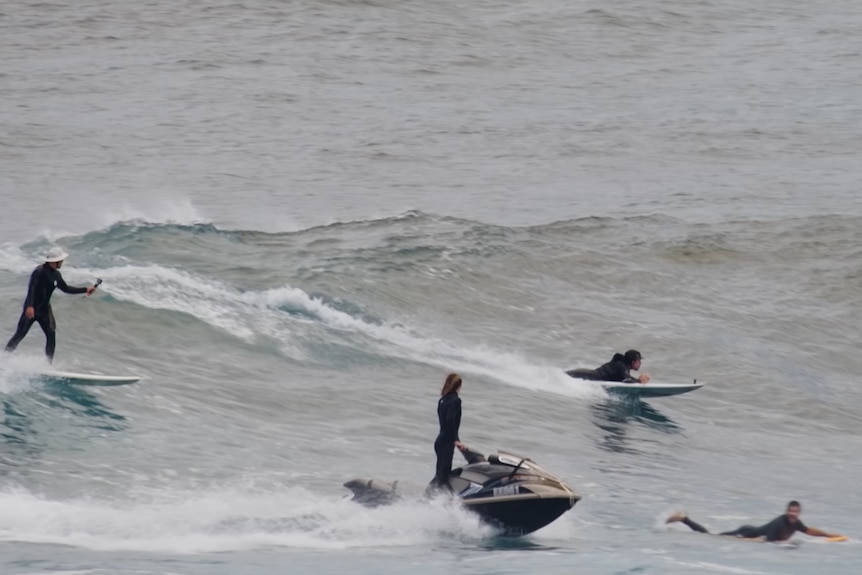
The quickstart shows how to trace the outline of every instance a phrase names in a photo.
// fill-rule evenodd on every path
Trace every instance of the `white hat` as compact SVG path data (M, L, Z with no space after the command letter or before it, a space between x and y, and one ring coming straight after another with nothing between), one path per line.
M51 263L59 262L64 260L69 256L60 246L55 246L48 251L45 260L46 262Z

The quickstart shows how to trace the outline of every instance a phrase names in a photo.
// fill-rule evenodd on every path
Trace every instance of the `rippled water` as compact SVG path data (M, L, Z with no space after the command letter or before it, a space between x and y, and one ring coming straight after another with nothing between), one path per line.
M0 311L11 336L30 271L50 244L60 243L72 253L63 273L70 283L105 280L94 299L55 294L59 368L143 374L137 386L103 389L43 385L26 375L41 366L42 334L35 328L14 355L0 358L0 571L13 574L434 573L855 573L860 440L857 378L862 262L862 202L859 195L860 10L851 2L590 3L186 2L48 4L13 0L0 7ZM558 521L525 540L503 540L465 511L441 501L367 511L344 499L343 481L361 474L424 483L432 475L436 393L450 369L464 375L462 439L480 450L507 449L529 455L573 485L585 498ZM695 394L633 406L602 395L561 373L566 368L597 365L630 346L643 351L646 370L658 381L707 381ZM799 547L744 545L664 527L665 514L682 507L714 530L768 521L792 498L802 500L806 524L851 535L841 546L798 535Z

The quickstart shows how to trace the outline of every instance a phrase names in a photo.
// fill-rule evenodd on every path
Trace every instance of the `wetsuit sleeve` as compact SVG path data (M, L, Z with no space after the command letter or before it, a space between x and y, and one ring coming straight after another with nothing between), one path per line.
M595 370L596 379L604 381L623 382L628 376L628 370L623 362L615 361L604 364Z
M459 431L461 416L461 403L460 398L454 397L445 403L443 416L441 419L441 436L454 441L460 441L459 436Z
M459 435L459 431L462 412L461 405L461 401L459 396L451 407L452 415L451 413L452 421L452 434L456 441L460 441Z
M69 294L82 294L87 292L87 287L78 287L68 286L64 280L59 272L56 272L56 277L57 287L62 291Z
M619 362L615 362L611 364L612 369L610 371L612 377L608 379L609 381L624 382L631 379L629 372L626 368L625 365Z
M797 521L795 527L796 527L796 531L803 532L801 533L806 533L809 529L808 527L804 525L804 523L798 520Z
M32 272L28 287L28 292L25 301L25 307L35 307L35 301L37 290L37 286L39 279L40 275L41 267L38 267Z

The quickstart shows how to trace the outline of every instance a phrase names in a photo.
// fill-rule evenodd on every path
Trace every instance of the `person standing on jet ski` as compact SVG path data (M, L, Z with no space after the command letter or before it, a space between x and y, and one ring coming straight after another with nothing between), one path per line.
M579 378L593 380L632 383L646 383L650 381L650 377L646 374L642 374L637 377L631 376L630 370L638 371L641 366L642 357L639 351L635 350L628 350L623 354L615 353L610 362L606 363L594 370L574 370L570 373Z
M436 473L432 485L436 487L451 490L449 482L455 447L464 452L467 448L459 439L459 430L461 418L461 402L459 394L462 384L462 378L457 373L450 373L446 378L438 402L437 411L440 430L434 444L435 452L437 456Z

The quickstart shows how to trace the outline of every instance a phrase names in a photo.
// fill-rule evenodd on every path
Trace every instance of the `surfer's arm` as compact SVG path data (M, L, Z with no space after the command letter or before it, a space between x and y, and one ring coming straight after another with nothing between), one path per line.
M614 362L611 369L608 374L607 381L613 381L625 383L630 383L634 381L626 367L622 363Z
M35 300L36 294L37 289L36 288L38 281L41 268L37 268L31 275L28 287L28 291L27 295L25 299L25 308L29 308L34 307Z
M838 537L842 535L835 533L831 533L825 532L816 528L809 527L804 530L804 533L807 535L817 537Z
M78 287L70 286L67 284L59 273L57 273L57 287L65 293L70 294L81 294L88 293L89 289L88 287Z
M627 373L625 379L622 379L623 383L640 383L644 384L650 382L650 377L646 374L642 374L637 376L631 375L631 373Z

